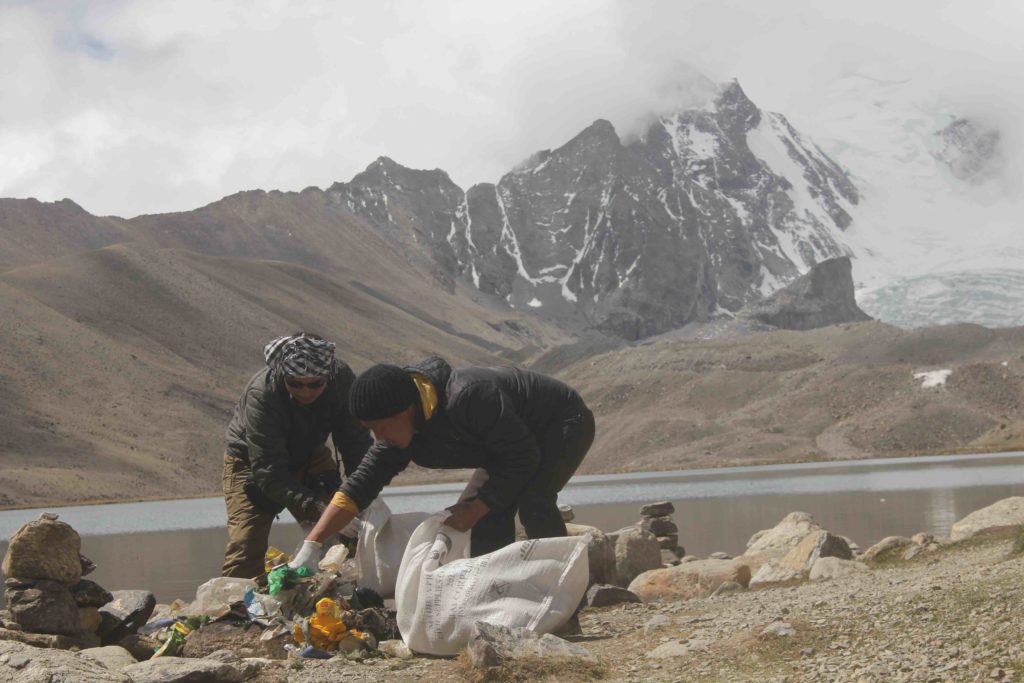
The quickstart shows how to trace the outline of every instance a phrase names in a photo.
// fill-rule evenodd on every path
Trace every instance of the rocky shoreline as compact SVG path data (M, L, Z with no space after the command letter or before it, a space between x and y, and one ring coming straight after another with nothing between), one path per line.
M267 630L223 617L191 622L175 656L151 656L161 646L159 624L185 605L156 605L140 591L108 593L80 576L89 563L76 552L71 527L49 517L29 524L13 540L4 564L9 611L0 613L0 681L118 681L124 683L191 681L390 681L527 680L852 682L913 681L1019 681L1024 675L1024 623L1018 618L1024 591L1024 498L1008 498L968 515L953 526L949 539L930 536L890 537L863 551L852 541L827 531L806 513L796 512L752 537L743 556L689 557L679 545L670 502L645 505L639 523L612 533L570 523L573 534L590 534L591 586L578 617L579 628L541 637L482 625L460 658L442 659L414 655L396 639L372 638L326 660L302 658L289 633L266 638ZM339 596L348 580L340 566L302 581ZM384 626L387 611L363 608L341 619L361 618L365 633Z

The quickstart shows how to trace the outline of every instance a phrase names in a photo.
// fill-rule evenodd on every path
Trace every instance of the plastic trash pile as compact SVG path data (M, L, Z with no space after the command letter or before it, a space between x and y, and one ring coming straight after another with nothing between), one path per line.
M266 582L217 576L197 588L195 600L189 603L177 599L139 631L156 644L153 656L182 656L189 636L210 624L227 622L244 630L259 628L260 636L252 638L269 654L314 658L345 656L353 660L384 655L377 652L377 642L399 638L394 612L385 612L383 599L373 590L357 587L351 579L352 560L348 560L346 547L338 545L331 548L320 563L321 571L314 574L305 568L293 569L287 566L290 556L271 546L265 555Z

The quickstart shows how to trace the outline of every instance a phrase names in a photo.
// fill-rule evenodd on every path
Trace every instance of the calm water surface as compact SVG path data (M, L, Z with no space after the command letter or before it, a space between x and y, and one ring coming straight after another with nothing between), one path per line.
M922 531L947 535L952 524L972 511L1009 496L1024 495L1024 452L993 455L909 458L575 477L559 499L574 506L577 522L612 531L637 521L641 503L666 499L674 502L681 543L691 553L702 556L718 550L738 555L755 531L772 526L792 510L809 512L831 531L847 536L865 548L884 536ZM226 533L226 515L222 498L51 508L82 534L83 552L100 567L90 577L109 589L147 588L165 602L177 597L190 600L197 585L219 573ZM384 498L394 512L439 510L456 501L461 483L390 488ZM300 543L303 533L285 514L273 528L271 543L289 552ZM0 511L0 538L7 538L23 523L37 517L42 510ZM0 542L0 554L6 550L6 542Z

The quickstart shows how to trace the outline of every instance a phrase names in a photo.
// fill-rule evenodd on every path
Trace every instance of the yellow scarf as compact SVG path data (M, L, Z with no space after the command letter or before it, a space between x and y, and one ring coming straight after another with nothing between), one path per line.
M425 420L429 420L437 409L438 401L437 391L434 385L426 376L419 373L411 373L411 377L419 392L421 400L424 418Z

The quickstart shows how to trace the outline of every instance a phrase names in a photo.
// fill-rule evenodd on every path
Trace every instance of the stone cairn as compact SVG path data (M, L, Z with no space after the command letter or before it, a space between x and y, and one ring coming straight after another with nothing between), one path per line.
M154 595L144 591L119 591L113 594L91 580L81 578L95 570L95 564L81 554L81 540L78 533L52 513L43 513L40 518L24 525L12 536L1 567L5 578L6 611L0 611L0 640L11 640L38 647L69 649L84 649L117 642L146 622L155 605Z
M638 526L642 529L651 533L657 537L658 544L661 551L662 563L666 565L676 565L685 554L685 550L679 543L678 527L673 520L674 506L670 501L660 501L643 505L640 509L641 519Z

